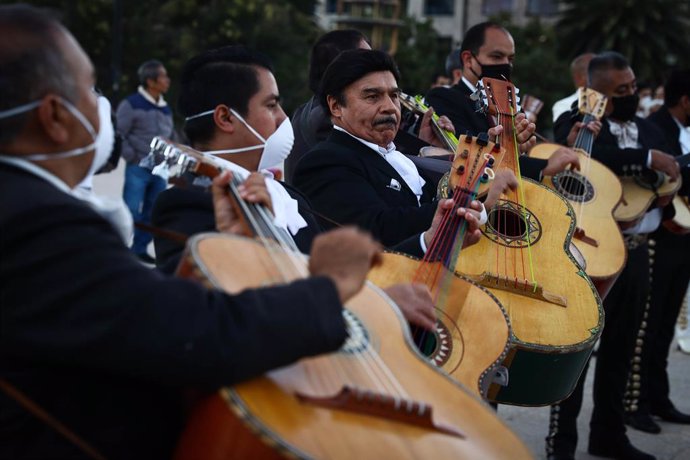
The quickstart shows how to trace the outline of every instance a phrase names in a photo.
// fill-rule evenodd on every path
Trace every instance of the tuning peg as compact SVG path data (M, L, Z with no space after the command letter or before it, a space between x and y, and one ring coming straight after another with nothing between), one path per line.
M478 134L477 139L477 144L481 146L487 146L489 141L488 134L489 133L482 132Z

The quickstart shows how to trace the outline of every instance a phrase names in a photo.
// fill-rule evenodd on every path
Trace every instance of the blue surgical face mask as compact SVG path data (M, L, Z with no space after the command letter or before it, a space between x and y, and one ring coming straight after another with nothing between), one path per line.
M255 150L263 148L263 152L258 167L259 170L271 168L279 165L289 154L292 149L294 141L294 133L289 119L287 118L283 121L276 131L266 139L262 136L250 125L245 121L243 117L233 109L229 108L230 112L262 143L258 145L239 148L210 151L204 152L212 155L238 153ZM204 116L208 116L213 114L216 110L211 110L187 117L184 121L187 121Z

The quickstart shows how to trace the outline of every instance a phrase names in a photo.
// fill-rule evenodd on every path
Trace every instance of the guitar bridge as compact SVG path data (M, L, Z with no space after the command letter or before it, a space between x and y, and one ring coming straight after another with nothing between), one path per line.
M563 307L567 307L567 298L563 296L547 291L537 283L530 282L529 280L520 280L516 278L510 278L506 276L500 276L484 272L480 275L464 275L480 285L490 289L498 289L539 300Z
M324 408L347 411L376 417L415 426L464 439L466 436L456 428L437 424L433 420L432 407L424 403L394 397L370 391L355 388L345 385L339 393L330 397L317 397L305 395L298 392L296 396L301 402Z
M585 230L579 227L577 227L573 237L581 241L594 247L599 247L599 244L597 240L588 236L585 231Z

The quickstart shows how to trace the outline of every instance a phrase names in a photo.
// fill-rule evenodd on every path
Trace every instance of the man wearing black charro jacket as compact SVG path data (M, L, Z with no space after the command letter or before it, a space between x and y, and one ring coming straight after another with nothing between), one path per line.
M630 381L627 402L627 423L633 427L649 433L659 433L662 429L650 416L655 415L668 422L690 424L690 416L677 410L669 397L670 390L667 369L669 348L673 339L675 323L690 281L690 262L687 256L690 252L690 236L674 234L662 225L650 237L650 268L651 285L648 317L641 325L639 335L645 336L641 354L633 357L633 366L639 365L639 372L633 372L634 381ZM647 118L663 131L670 153L677 157L690 152L690 133L686 128L690 123L690 71L674 70L665 85L665 102L662 107ZM683 170L683 186L679 193L687 196L690 185L687 165ZM665 209L667 218L674 211L670 205ZM639 389L631 387L638 381ZM634 377L639 374L639 380Z
M650 460L654 457L635 448L625 434L623 399L632 356L641 339L635 337L642 319L649 290L649 267L647 249L647 234L657 228L661 220L661 209L652 209L636 227L624 230L628 256L626 266L604 301L606 319L597 356L593 394L594 407L590 423L589 454L623 459ZM614 52L605 52L591 59L588 72L590 87L600 92L609 98L601 131L593 145L592 157L603 163L619 175L641 174L647 167L666 173L676 180L679 175L679 166L672 157L660 150L666 148L662 134L653 124L635 116L637 101L635 75L624 56ZM576 420L581 406L583 386L586 374L585 369L573 394L561 403L552 407L550 431L546 441L548 458L573 459L577 440ZM569 112L558 118L555 128L557 141L564 141L575 122Z
M460 50L460 57L462 61L462 79L450 88L440 87L432 89L426 96L426 101L438 114L447 116L455 127L457 133L476 135L482 132L486 132L495 124L490 116L478 110L478 103L472 95L476 91L478 80L485 77L503 80L510 80L515 50L515 44L509 32L497 23L484 22L471 27L465 35ZM542 175L552 176L561 171L571 164L577 165L577 156L571 151L564 149L552 155L548 161L528 157L524 155L520 156L520 168L523 176L536 180L541 180ZM524 114L517 114L516 125L524 124L532 134L535 130L535 125L526 120ZM536 142L536 138L532 137L520 147L520 151L525 154Z

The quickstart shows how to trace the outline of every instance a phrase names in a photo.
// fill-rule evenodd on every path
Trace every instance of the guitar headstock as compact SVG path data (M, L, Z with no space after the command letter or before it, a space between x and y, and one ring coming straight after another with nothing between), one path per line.
M535 118L539 114L544 105L543 101L534 96L530 94L525 94L522 103L522 108L527 112L531 113L535 115Z
M414 97L402 92L400 92L399 96L400 102L402 106L416 114L420 115L424 115L430 108L424 103L424 98L420 95L414 96Z
M581 87L577 89L578 111L584 115L589 115L593 117L597 120L601 119L604 115L607 99L607 97L600 93L590 88L585 87Z
M482 133L477 136L460 135L458 149L449 174L447 188L447 193L441 195L448 197L453 195L455 190L471 195L473 198L486 192L495 175L494 168L502 161L505 150L490 141L487 133Z
M510 81L488 78L484 78L477 83L478 91L478 99L481 99L483 104L488 112L496 117L509 116L514 116L521 110L519 94L519 90Z
M206 157L201 153L185 145L179 144L162 137L157 136L152 139L150 146L149 160L154 164L156 168L160 168L166 171L170 183L176 183L185 182L184 177L188 174L213 178L223 170L210 159Z

